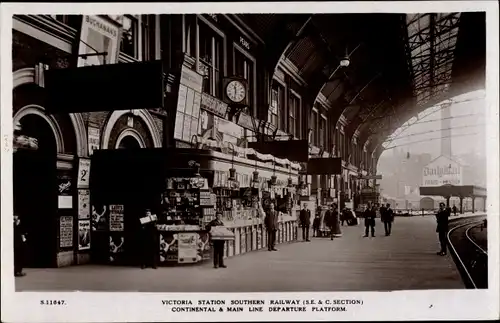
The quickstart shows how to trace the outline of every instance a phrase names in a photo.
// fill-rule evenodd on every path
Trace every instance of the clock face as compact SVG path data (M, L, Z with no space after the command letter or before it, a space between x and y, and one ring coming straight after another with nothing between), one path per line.
M227 84L226 91L228 98L232 101L236 103L238 103L244 100L246 96L246 90L245 86L242 82L235 80L233 80Z

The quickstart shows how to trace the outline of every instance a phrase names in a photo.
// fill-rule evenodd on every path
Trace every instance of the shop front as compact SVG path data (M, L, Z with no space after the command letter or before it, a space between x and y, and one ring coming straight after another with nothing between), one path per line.
M92 225L92 262L126 265L137 265L144 247L138 237L141 233L142 222L148 209L155 215L153 232L156 243L155 252L160 265L195 263L211 258L211 246L206 225L215 218L215 212L221 212L224 224L234 235L234 239L226 243L225 257L230 257L266 247L264 212L271 199L276 203L279 214L278 244L297 240L297 197L295 189L298 179L298 165L247 149L246 155L236 156L214 150L173 148L166 149L107 150L97 151L92 158L93 168L91 186L92 206L94 211ZM272 159L274 163L269 163L268 159Z

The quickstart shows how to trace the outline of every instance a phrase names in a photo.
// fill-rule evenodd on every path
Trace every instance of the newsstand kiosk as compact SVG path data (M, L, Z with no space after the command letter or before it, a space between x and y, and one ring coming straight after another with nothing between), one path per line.
M92 168L90 185L92 193L92 245L91 256L93 262L123 265L138 265L141 254L140 234L141 218L145 216L146 209L157 216L154 250L159 265L183 263L194 263L210 258L211 253L208 233L204 227L214 217L215 197L211 192L208 179L213 179L213 171L207 170L203 150L154 148L152 149L97 150L92 157Z

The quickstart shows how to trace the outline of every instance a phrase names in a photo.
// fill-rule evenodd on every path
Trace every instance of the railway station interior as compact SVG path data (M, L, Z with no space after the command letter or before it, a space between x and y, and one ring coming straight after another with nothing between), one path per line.
M383 237L383 224L377 218L376 237L364 238L363 212L369 203L390 203L380 190L380 181L386 174L377 171L388 138L415 116L442 102L467 93L485 90L486 42L486 13L478 12L414 14L186 14L164 15L14 15L12 32L13 74L13 161L14 213L20 217L28 238L25 245L25 277L16 278L16 290L107 290L201 292L441 289L484 288L484 282L471 283L450 254L436 259L435 207L395 208L394 234ZM485 202L464 210L449 226L462 234L478 235L485 250L486 188L473 186L459 195L464 198L483 197ZM357 219L357 225L339 225L335 239L313 237L312 225L316 214L321 218L334 203ZM219 213L233 238L224 243L223 257L228 268L222 273L211 268L212 247L206 227ZM141 253L139 234L147 211L155 216L152 234L158 270L138 270ZM276 252L269 252L264 215L273 202L277 213ZM299 213L304 208L311 212L311 242L304 244ZM460 187L448 184L428 189L445 199ZM363 279L366 270L376 279Z

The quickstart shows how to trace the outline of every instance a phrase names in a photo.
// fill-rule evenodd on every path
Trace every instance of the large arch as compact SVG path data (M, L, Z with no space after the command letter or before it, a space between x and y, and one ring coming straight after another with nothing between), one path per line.
M15 125L20 122L22 118L28 115L36 115L45 120L52 130L56 143L57 153L64 153L64 141L61 129L60 129L59 125L53 116L47 115L44 108L40 106L36 105L27 105L19 110L13 117L13 124Z
M77 154L80 157L88 155L88 148L87 133L84 121L80 113L71 113L69 117L73 126L76 138ZM13 73L13 90L19 86L26 84L35 84L35 68L24 68L18 70ZM29 113L33 113L40 115L41 112L46 120L54 123L58 129L57 121L51 116L46 116L44 107L36 106L30 106L33 108L23 112L23 116ZM22 116L17 119L13 120L14 125ZM51 128L55 129L53 124L51 124ZM22 111L18 111L16 115L20 113ZM61 135L61 144L62 142L62 133ZM59 153L59 146L58 151Z
M145 110L137 110L132 111L133 114L143 120L147 127L150 133L155 148L159 148L162 147L162 141L158 130L153 118L151 114ZM109 117L106 123L102 137L101 144L101 149L108 149L111 133L116 123L120 117L131 112L128 110L121 110L119 111L114 111Z
M146 145L143 139L139 133L139 132L134 129L126 129L121 132L116 141L114 149L119 149L122 142L126 137L131 137L135 139L137 143L140 148L146 148Z

